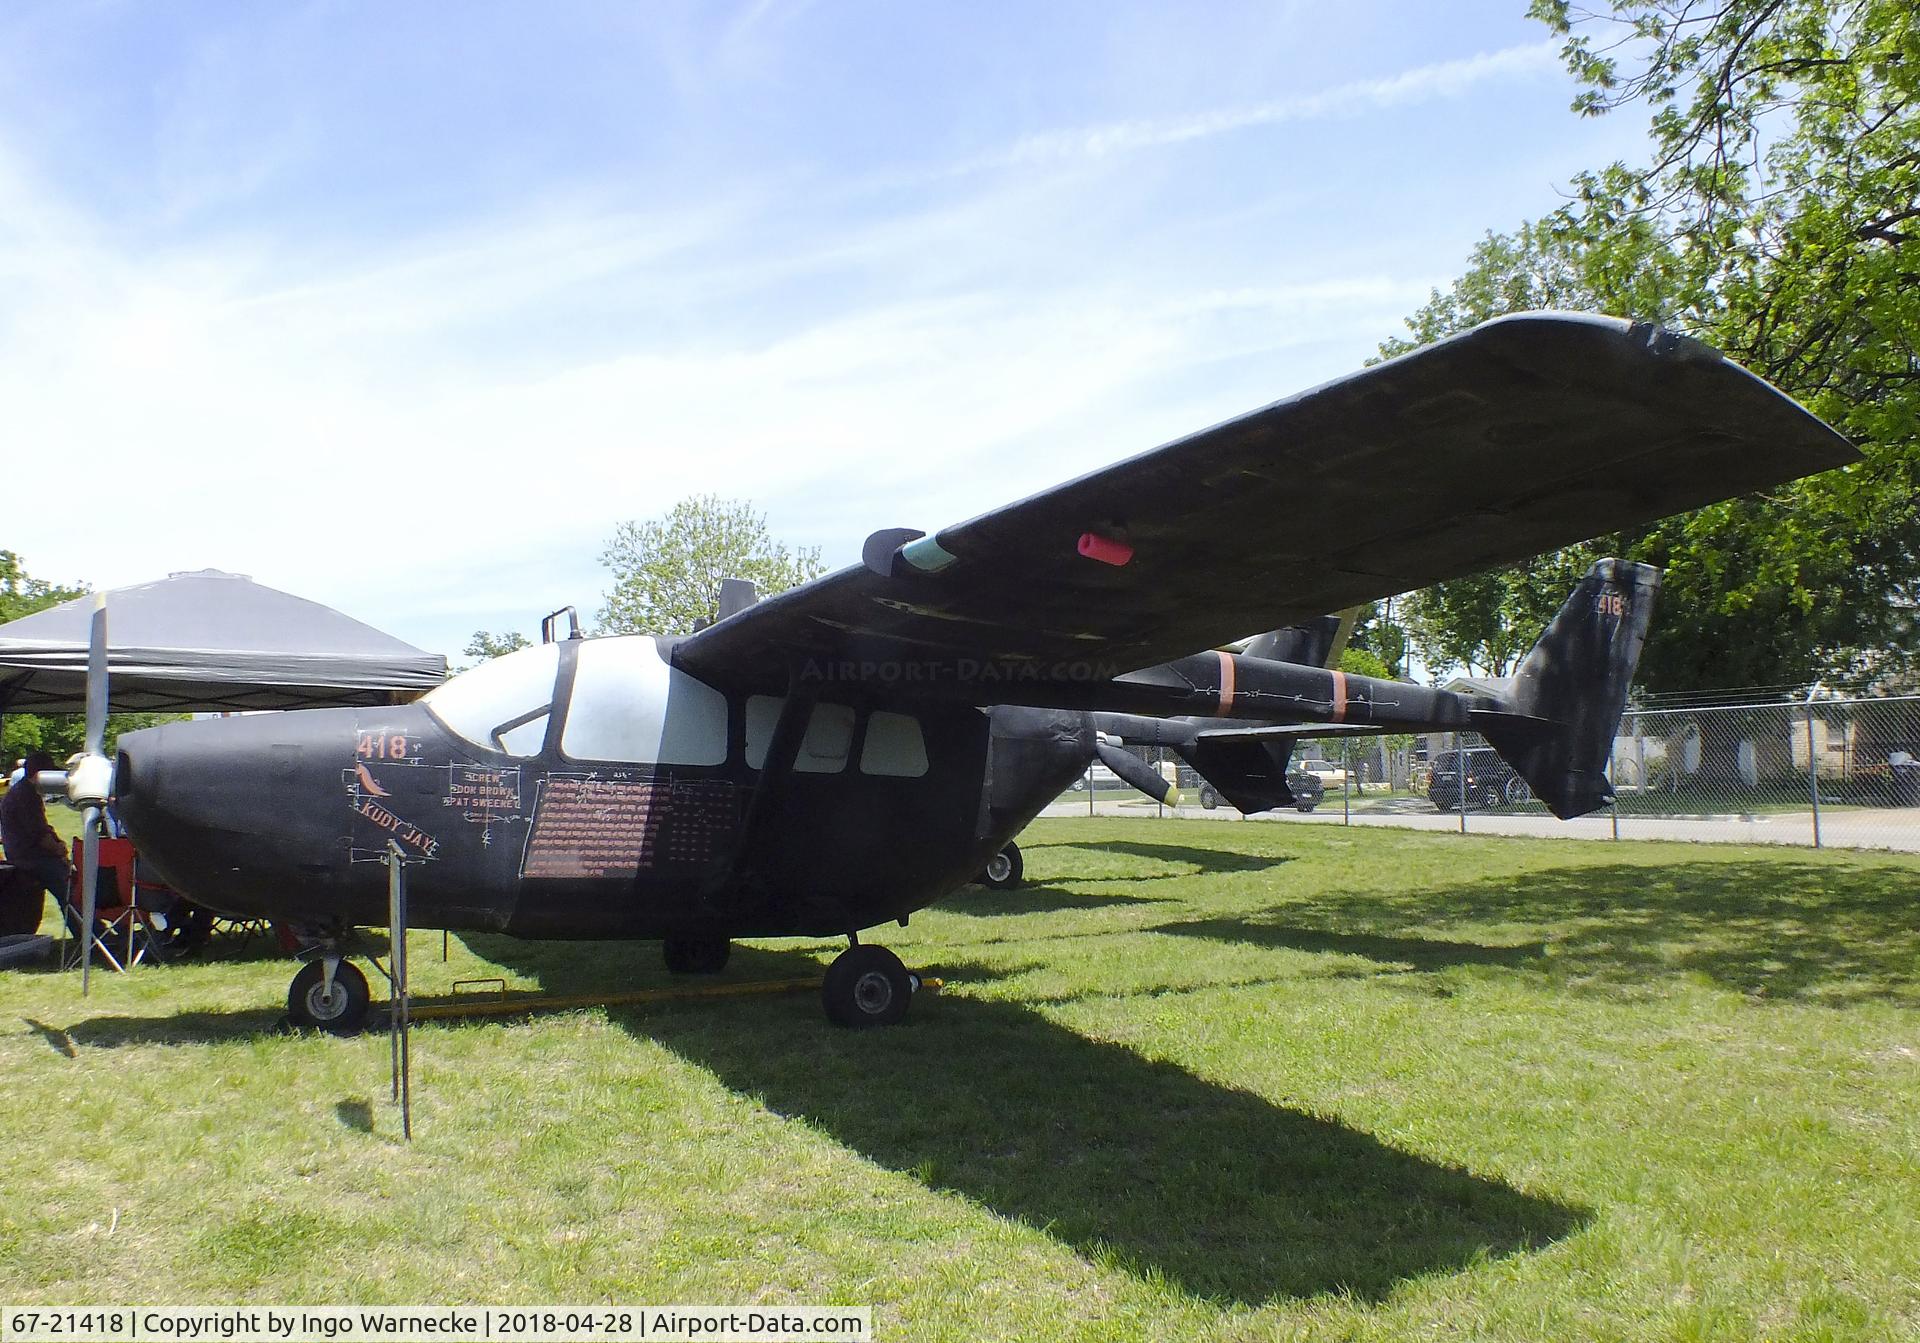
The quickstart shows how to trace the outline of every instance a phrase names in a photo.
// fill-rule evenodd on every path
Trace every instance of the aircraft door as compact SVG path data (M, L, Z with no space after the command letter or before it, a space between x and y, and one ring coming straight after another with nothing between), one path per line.
M668 664L654 638L624 637L581 642L557 734L557 750L540 785L521 875L530 884L521 912L523 921L538 922L577 905L572 914L639 933L676 918L678 905L695 891L703 875L730 853L738 833L744 795L729 771L728 703L720 691Z

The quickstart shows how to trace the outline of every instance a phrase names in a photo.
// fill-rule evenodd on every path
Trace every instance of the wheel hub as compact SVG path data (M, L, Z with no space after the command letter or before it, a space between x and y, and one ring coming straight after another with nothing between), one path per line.
M855 1002L864 1014L877 1015L888 1009L893 997L893 988L887 976L877 971L870 971L860 977L856 982L853 995Z
M345 987L336 982L331 985L320 983L309 989L307 996L307 1004L311 1014L317 1020L331 1019L337 1016L344 1010L348 996Z
M994 855L989 861L986 869L988 877L995 882L1006 880L1011 870L1011 863L1004 851Z

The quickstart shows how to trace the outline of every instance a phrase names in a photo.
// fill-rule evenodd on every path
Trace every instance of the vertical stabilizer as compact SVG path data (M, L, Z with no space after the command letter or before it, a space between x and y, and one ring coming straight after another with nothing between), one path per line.
M1534 794L1562 819L1588 813L1614 800L1605 771L1629 687L1646 638L1661 572L1650 565L1605 558L1594 565L1521 664L1503 713L1476 714L1474 719L1495 749L1526 779Z

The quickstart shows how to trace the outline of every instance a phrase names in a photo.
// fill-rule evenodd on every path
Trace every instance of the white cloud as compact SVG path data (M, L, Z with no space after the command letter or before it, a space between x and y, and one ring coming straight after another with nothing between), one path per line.
M207 236L172 250L135 244L61 197L0 145L0 444L8 496L6 544L46 577L116 584L206 565L246 571L448 652L474 627L597 597L596 552L613 525L706 489L759 501L785 530L847 558L869 527L945 524L1316 381L1345 366L1423 296L1431 277L1369 273L1289 280L1269 266L1244 287L1195 281L1192 274L1092 259L1055 266L1038 286L1008 264L1025 247L1071 252L1080 215L1102 208L1086 182L1014 176L951 200L802 228L764 186L717 194L707 202L641 211L571 195L528 214L390 242L363 258L323 260L295 228L276 238ZM1176 120L1126 122L1028 137L994 159L1009 166L1112 155L1272 122L1453 95L1481 80L1538 69L1552 54L1543 44L1430 66L1305 97ZM1183 369L1260 367L1190 386ZM741 17L745 30L771 19L758 4Z
M955 171L1099 158L1208 138L1255 127L1389 109L1435 98L1457 97L1486 82L1518 76L1558 74L1562 66L1557 42L1543 41L1417 67L1387 77L1357 81L1315 92L1246 106L1216 109L1183 116L1119 121L1027 135L1001 151L970 160Z

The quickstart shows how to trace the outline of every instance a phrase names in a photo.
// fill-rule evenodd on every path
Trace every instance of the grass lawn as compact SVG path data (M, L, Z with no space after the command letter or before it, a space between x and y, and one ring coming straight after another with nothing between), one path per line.
M1890 1339L1920 1331L1920 863L1885 856L1103 818L1039 822L1025 836L1027 889L967 892L880 939L950 985L890 1032L833 1031L811 997L744 998L416 1028L416 1141L405 1145L387 1095L387 1042L277 1034L290 965L245 955L97 977L86 1003L71 975L0 973L0 1301L28 1302L821 1302L874 1305L880 1338ZM483 974L565 993L663 984L656 947L457 939L443 966L438 934L418 933L413 953L420 992ZM835 946L741 948L724 979L776 978L815 968Z

